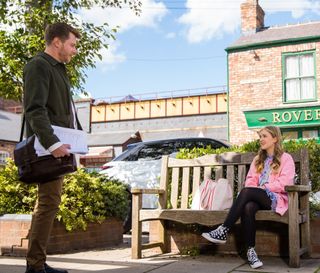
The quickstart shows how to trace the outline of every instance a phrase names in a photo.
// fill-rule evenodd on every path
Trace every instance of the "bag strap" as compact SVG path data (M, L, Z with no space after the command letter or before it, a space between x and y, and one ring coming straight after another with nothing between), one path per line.
M21 127L20 138L19 142L21 142L23 138L24 129L25 123L25 114L23 114L22 123Z

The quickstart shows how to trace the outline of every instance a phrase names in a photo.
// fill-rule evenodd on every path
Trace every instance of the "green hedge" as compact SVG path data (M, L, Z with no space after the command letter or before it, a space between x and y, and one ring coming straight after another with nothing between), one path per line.
M61 203L57 217L58 220L63 222L68 231L81 228L85 230L88 222L101 222L108 217L114 217L124 219L127 213L128 201L128 193L125 186L120 182L116 180L112 180L100 175L87 173L80 168L78 171L65 177ZM9 160L6 166L0 170L0 214L5 214L9 213L20 214L31 213L34 207L37 195L37 186L24 184L18 181L17 170L12 160Z

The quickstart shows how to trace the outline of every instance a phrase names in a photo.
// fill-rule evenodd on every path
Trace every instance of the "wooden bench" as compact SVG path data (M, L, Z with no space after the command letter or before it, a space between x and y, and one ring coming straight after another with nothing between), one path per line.
M194 195L200 184L203 179L209 177L216 179L224 177L227 178L236 195L243 187L247 172L255 154L251 153L241 154L228 153L220 155L209 155L190 160L184 160L172 158L165 156L162 159L162 163L160 181L160 187L157 189L140 189L134 188L131 190L132 194L132 258L137 259L141 258L142 250L157 247L161 248L162 253L167 253L169 248L164 223L166 221L174 221L186 224L193 224L195 223L207 226L213 226L223 223L227 215L228 211L215 211L191 210L190 205L189 196ZM288 225L289 257L289 267L300 267L300 256L303 254L310 254L310 235L309 212L309 193L311 190L309 183L309 162L307 149L304 149L292 155L296 165L296 171L298 175L296 184L285 188L288 193L289 199L289 208L285 215L281 216L269 210L259 210L256 216L257 220L280 222ZM160 220L159 242L142 244L142 221ZM159 205L157 209L142 209L142 198L143 194L155 194L159 196Z

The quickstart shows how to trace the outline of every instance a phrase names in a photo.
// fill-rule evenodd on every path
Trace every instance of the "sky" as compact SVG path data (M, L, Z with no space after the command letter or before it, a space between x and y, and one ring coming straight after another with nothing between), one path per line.
M109 49L101 52L103 59L96 62L96 68L87 70L85 89L94 99L105 98L113 100L130 94L138 98L165 96L171 93L177 94L188 93L192 94L193 90L207 91L221 89L227 85L227 55L225 49L241 36L240 4L245 0L168 0L164 1L142 0L141 16L136 16L129 8L102 10L96 7L90 10L81 10L80 15L84 20L98 24L108 22L110 27L119 26L115 41L110 40ZM271 26L301 23L320 20L320 1L302 0L260 0L259 4L265 10L265 26Z

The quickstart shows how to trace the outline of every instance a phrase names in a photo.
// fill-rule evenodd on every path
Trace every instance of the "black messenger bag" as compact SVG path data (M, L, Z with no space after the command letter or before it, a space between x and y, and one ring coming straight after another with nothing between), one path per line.
M20 137L20 142L16 146L14 150L14 162L18 169L19 180L28 184L35 183L43 183L54 180L67 174L76 171L77 167L75 156L72 154L69 156L59 158L55 158L53 155L38 156L34 148L35 135L31 136L26 139L22 140L24 127L25 117L23 117L23 120Z

